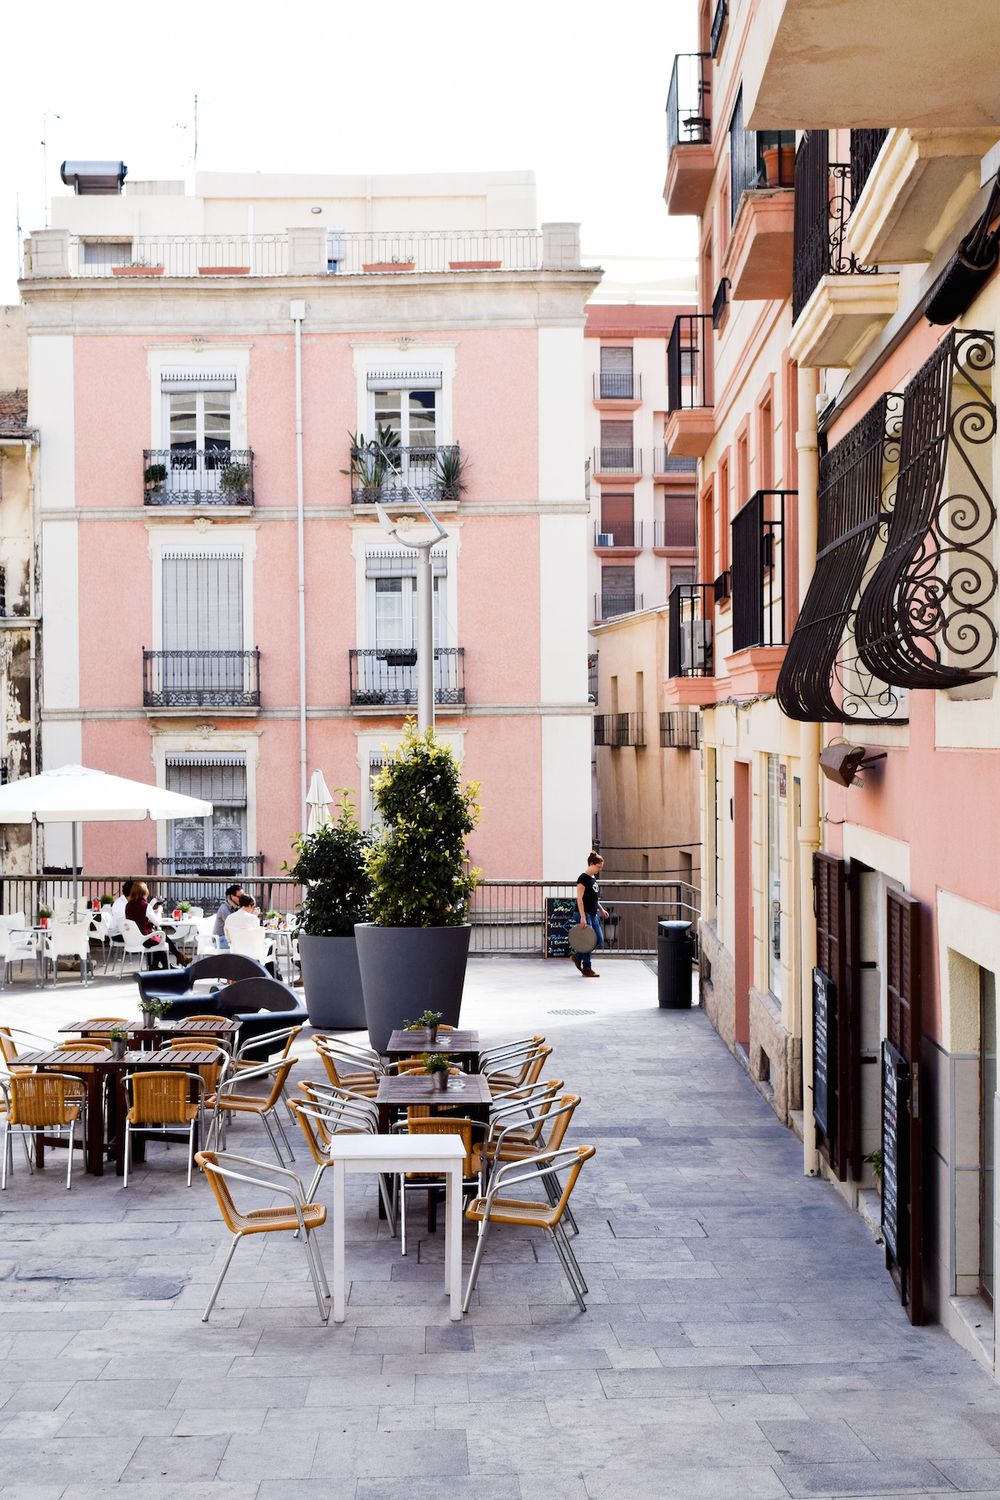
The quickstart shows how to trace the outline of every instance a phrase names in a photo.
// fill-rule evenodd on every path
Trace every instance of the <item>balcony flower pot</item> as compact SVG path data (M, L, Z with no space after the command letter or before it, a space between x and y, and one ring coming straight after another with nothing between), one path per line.
M392 1032L401 1028L414 1009L433 1007L443 1013L443 1024L458 1026L460 1016L472 926L412 927L381 926L365 923L356 928L358 958L370 1044L378 1051L385 1052Z
M415 649L389 649L379 652L379 660L384 661L387 666L398 667L411 667L415 665L417 660L417 654Z
M250 267L245 265L224 265L222 266L198 266L198 274L202 276L227 276L250 275Z
M365 1029L366 1016L355 937L319 936L301 932L298 939L305 1002L311 1025L318 1030Z
M502 264L501 260L459 260L447 262L450 271L471 271L500 269Z
M162 265L150 265L128 264L126 265L112 266L112 276L119 277L163 276L166 268Z
M763 152L763 157L766 181L769 187L792 186L794 179L795 148L789 145L766 148Z
M415 270L415 261L408 261L398 260L381 262L363 263L362 270L367 273L380 273L411 272Z

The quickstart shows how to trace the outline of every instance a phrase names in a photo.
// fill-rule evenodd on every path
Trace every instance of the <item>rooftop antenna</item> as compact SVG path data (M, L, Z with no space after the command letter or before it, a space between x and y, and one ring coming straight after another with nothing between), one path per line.
M46 110L43 114L43 135L41 142L43 153L43 192L44 226L47 230L49 226L49 209L47 163L47 140L48 130L47 123L50 118L61 120L61 115Z

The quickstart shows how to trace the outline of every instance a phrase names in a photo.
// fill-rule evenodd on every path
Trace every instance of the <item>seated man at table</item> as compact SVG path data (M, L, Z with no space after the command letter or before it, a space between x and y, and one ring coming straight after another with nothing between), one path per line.
M213 935L219 949L228 949L229 942L225 934L225 924L229 917L238 909L239 899L243 894L241 886L237 883L227 887L224 900L219 906L213 927Z

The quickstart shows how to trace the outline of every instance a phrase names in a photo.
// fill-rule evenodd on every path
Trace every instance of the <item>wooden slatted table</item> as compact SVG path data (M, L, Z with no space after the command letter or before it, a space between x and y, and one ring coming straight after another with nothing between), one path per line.
M492 1098L487 1078L479 1073L453 1075L445 1092L435 1088L429 1075L417 1073L406 1073L396 1076L382 1076L374 1099L379 1113L379 1129L381 1133L389 1133L392 1110L415 1105L460 1112L462 1116L487 1121Z
M465 1030L439 1031L436 1039L432 1044L427 1029L401 1029L392 1031L386 1051L389 1060L393 1062L423 1053L440 1053L452 1057L467 1072L474 1072L479 1067L480 1037L478 1030Z

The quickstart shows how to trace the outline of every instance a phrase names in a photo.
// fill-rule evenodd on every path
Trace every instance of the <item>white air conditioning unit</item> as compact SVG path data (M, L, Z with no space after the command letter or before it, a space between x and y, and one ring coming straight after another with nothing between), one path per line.
M609 548L614 546L614 534L610 532L597 532L596 545L599 547Z
M710 621L697 620L681 622L681 672L694 673L704 673L711 663L712 625Z

